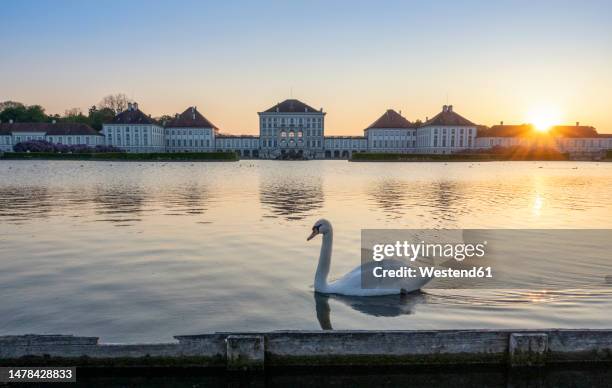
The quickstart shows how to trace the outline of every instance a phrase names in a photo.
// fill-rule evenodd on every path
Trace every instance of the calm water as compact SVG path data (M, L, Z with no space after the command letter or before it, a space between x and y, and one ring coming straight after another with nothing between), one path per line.
M313 222L324 216L334 224L332 275L341 275L359 264L361 228L612 228L612 163L531 162L499 163L348 163L344 161L289 162L243 161L236 163L142 163L43 161L0 162L0 334L55 333L101 336L102 340L127 342L171 340L173 335L232 330L320 329L526 328L549 327L582 328L609 328L612 317L612 292L603 283L601 289L571 289L550 291L517 289L483 290L427 290L419 295L368 300L334 297L314 297L312 286L321 240L305 241Z

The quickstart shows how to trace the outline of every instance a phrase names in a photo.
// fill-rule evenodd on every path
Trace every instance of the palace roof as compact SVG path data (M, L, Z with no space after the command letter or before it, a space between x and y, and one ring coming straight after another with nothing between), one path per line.
M213 124L200 113L197 109L198 108L194 106L188 108L182 113L178 115L173 119L166 123L166 127L175 128L187 127L196 128L218 128Z
M16 123L0 123L0 135L9 135L15 132L20 132L24 133L31 132L35 132L44 133L49 136L72 135L85 135L102 136L100 133L88 125L80 123L67 122L45 123L33 123L20 122Z
M441 112L423 124L422 127L427 126L475 126L477 125L453 111L453 105L444 105L442 112Z
M137 103L128 103L128 109L116 115L108 124L156 124L156 122L150 117L146 115L141 111L139 109Z
M322 113L322 110L318 110L296 99L287 99L264 111L264 113Z
M525 137L537 135L546 135L556 137L584 138L607 137L598 134L595 128L591 126L583 126L577 125L573 126L569 125L564 125L552 126L548 131L540 132L531 124L522 124L518 125L495 125L478 131L478 137Z
M388 110L367 128L366 130L370 129L379 128L415 128L415 125L411 123L399 113L392 109L388 109Z

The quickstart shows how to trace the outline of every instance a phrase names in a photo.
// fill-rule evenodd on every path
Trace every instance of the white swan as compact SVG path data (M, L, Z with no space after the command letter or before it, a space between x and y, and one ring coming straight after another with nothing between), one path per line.
M373 266L381 266L381 262L369 262L363 266L358 266L338 280L328 283L327 278L330 270L332 246L333 242L333 230L330 222L324 219L320 219L314 224L311 235L307 238L307 242L317 235L322 234L322 243L319 260L315 276L314 287L316 292L327 294L336 294L352 296L376 296L406 293L416 291L422 288L431 278L395 278L393 283L389 283L390 279L386 279L385 284L385 288L362 288L361 270L372 271ZM397 269L409 265L401 260L388 259L384 259L384 269Z

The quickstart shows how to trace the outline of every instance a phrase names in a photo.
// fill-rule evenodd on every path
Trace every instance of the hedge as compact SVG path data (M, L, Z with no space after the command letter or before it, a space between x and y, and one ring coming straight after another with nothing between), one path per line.
M501 155L485 154L412 154L390 153L354 153L352 159L355 161L455 161L490 160L505 160Z
M116 160L153 161L157 160L164 161L180 160L193 161L203 161L207 160L216 161L234 161L238 160L237 154L233 152L213 152L171 153L72 153L48 153L44 152L28 153L8 152L3 154L2 159L34 159L57 160Z
M535 155L497 154L477 153L471 154L465 153L443 154L412 154L390 153L354 153L351 160L354 161L395 161L400 162L404 161L408 162L429 161L497 161L546 160L568 160L568 154L553 154Z

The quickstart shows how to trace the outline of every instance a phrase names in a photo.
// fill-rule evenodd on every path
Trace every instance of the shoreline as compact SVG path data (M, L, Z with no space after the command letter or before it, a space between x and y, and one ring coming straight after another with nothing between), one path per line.
M392 366L503 365L511 367L612 363L612 329L523 329L511 330L470 329L464 330L359 330L315 331L301 330L262 332L219 332L208 334L175 336L176 342L162 343L100 343L98 337L80 337L69 335L26 335L0 336L0 365L26 365L49 366L69 363L74 366L123 367L143 366L148 367L195 367L207 369L224 369L230 371L260 370L271 367L321 367L366 366L387 367Z

